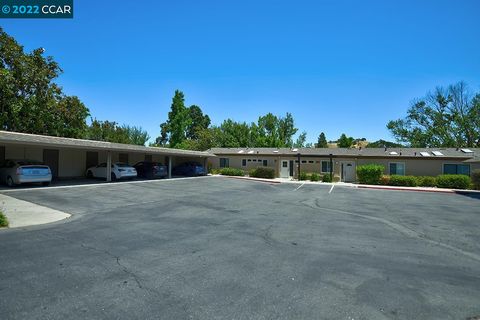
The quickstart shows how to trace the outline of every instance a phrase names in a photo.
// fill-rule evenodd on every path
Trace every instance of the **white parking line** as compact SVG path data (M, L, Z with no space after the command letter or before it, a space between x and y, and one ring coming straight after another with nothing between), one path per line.
M330 194L333 190L335 185L333 183L328 193Z
M305 182L300 185L300 186L293 190L294 191L296 191L302 187L305 183Z
M29 188L8 189L0 190L0 193L6 193L26 191L44 190L68 188L96 187L97 186L116 186L126 184L134 184L147 183L164 182L175 181L188 180L192 179L207 178L211 176L200 176L198 177L189 177L175 178L155 180L130 181L117 181L113 183L104 182L100 183L84 184L75 185L55 186Z

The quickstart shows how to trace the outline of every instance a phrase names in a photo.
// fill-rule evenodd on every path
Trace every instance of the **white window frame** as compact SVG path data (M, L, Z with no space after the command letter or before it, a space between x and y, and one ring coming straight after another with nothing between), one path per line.
M388 169L389 175L393 175L392 174L390 171L390 165L393 164L403 164L404 168L404 172L403 176L407 175L406 174L406 163L401 161L392 161L394 162L389 162L388 165ZM400 175L396 173L395 173L395 175Z
M472 174L472 168L470 164L464 163L455 163L449 162L446 162L442 163L442 174L445 174L444 167L446 165L465 165L469 167L469 176L473 175Z
M330 165L330 160L321 160L320 163L320 169L321 173L330 173L330 171L325 172L324 170L323 172L323 164L325 161L328 165L329 167ZM333 173L333 168L331 169L332 171ZM332 160L332 164L333 166L333 162Z
M228 158L223 157L219 158L219 167L221 168L229 168L229 158ZM224 166L222 167L222 158L224 161ZM227 164L225 167L225 163Z

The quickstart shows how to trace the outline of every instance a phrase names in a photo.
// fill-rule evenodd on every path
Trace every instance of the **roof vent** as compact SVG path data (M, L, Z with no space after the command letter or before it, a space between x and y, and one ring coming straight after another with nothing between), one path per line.
M398 153L394 151L389 152L390 155L398 155Z
M238 153L244 153L244 150L239 150Z
M295 152L299 151L298 150L298 148L294 148L290 151Z
M254 152L254 150L250 150L249 152L248 150L248 154L253 154Z
M275 153L276 153L280 152L277 150L272 151Z
M427 152L420 152L421 156L428 157L431 155Z
M462 149L460 150L464 153L473 153L473 151L469 149Z
M432 154L436 156L443 156L444 154L442 152L438 151L432 151Z

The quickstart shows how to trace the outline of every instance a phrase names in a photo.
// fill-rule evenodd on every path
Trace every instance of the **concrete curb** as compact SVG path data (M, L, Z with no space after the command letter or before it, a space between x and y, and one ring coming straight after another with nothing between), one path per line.
M9 225L8 229L45 224L62 220L70 217L70 214L22 200L17 199L0 193L0 207L9 221Z
M216 175L212 175L212 176L217 177L221 177L234 179L245 180L261 182L274 184L278 184L282 183L281 181L277 181L272 179L254 178L249 177L233 176Z

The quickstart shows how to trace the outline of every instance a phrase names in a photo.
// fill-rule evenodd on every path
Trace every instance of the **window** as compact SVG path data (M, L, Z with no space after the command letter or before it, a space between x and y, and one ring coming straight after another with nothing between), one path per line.
M459 174L470 175L470 165L462 164L444 164L443 167L443 173L446 174Z
M220 160L220 168L224 168L229 167L229 158L222 158L218 159Z
M246 159L242 159L242 166L245 167L246 165L246 161L247 163Z
M283 161L282 163L282 167L287 168L288 166L288 162L287 161Z
M330 161L326 160L322 160L324 161L321 161L321 172L324 173L329 173L330 171Z
M268 161L267 160L263 160L263 166L268 166Z
M308 163L312 164L316 162L312 160L310 160L309 159Z
M398 162L400 163L390 163L389 166L389 174L392 175L405 175L405 165L406 164Z
M257 159L254 159L251 161L256 162L257 162Z
M301 163L304 164L308 162L306 160L302 160Z
M249 159L246 161L250 162L253 160Z

